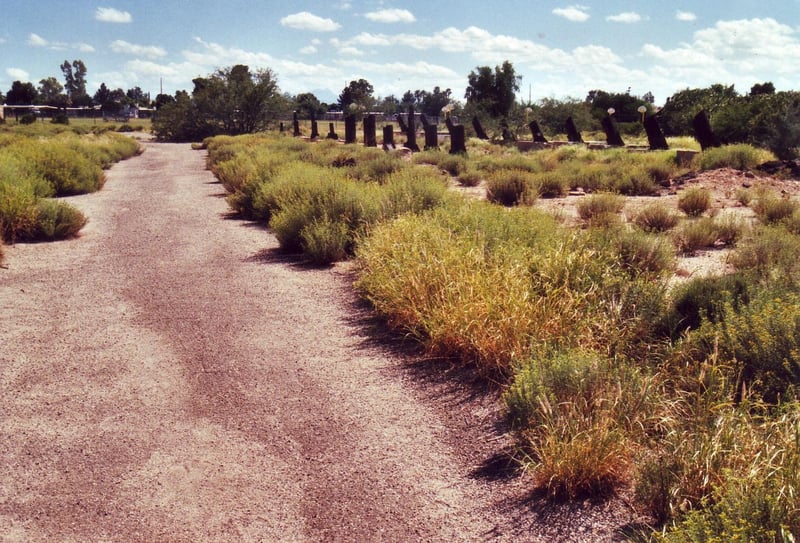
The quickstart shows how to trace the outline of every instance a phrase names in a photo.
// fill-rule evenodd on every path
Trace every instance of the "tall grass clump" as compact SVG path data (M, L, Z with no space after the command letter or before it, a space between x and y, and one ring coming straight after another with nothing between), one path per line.
M47 199L38 200L36 208L36 222L31 232L24 236L36 241L45 241L66 239L74 236L87 224L88 220L83 213L74 207L62 201Z
M642 427L649 427L655 396L650 379L623 360L612 360L591 351L567 350L548 353L534 357L519 369L504 396L514 428L521 434L527 467L532 473L535 486L551 497L572 499L590 496L609 496L630 479L636 453L635 440Z
M711 205L711 193L708 189L697 187L692 187L682 192L678 200L678 208L691 217L698 217L707 211Z
M781 225L755 228L752 233L744 238L731 256L731 262L734 267L751 276L759 283L769 285L773 288L795 288L800 287L800 237L788 233Z
M661 204L653 203L644 207L633 216L633 223L646 232L657 233L668 231L673 228L678 224L679 218L672 210Z
M765 191L751 207L762 224L769 225L774 224L789 220L798 211L798 205L795 200L783 198L778 196L773 193L766 193Z
M538 184L533 174L520 170L501 170L489 176L487 183L487 199L491 202L500 204L506 206L510 206L526 204L532 204L536 199L538 195Z
M685 255L693 255L697 250L735 246L744 233L744 225L738 218L731 214L725 214L715 218L704 217L687 221L673 232L673 240L678 250Z
M588 224L600 226L619 222L619 215L625 205L624 198L616 194L608 193L596 193L585 197L578 202L576 207L579 217Z
M726 167L741 170L748 170L753 169L764 162L776 160L776 156L769 151L764 149L758 148L748 144L735 144L718 147L708 149L699 154L695 160L699 160L699 168L702 170L708 170Z

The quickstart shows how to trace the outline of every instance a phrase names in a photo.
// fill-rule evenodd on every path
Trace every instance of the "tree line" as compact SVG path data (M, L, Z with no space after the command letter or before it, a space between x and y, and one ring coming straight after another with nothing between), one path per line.
M444 112L467 119L477 115L489 130L499 133L501 127L510 129L512 133L527 134L529 121L536 120L543 132L554 137L563 134L565 118L570 117L582 131L601 131L601 121L611 110L623 134L640 134L642 107L647 115L656 115L666 136L692 135L691 118L704 109L721 144L744 142L770 149L781 158L796 158L800 153L800 91L777 91L771 82L755 83L747 94L739 94L732 85L715 84L705 88L687 88L669 96L662 108L656 108L652 92L642 96L591 89L585 97L556 99L548 97L526 102L517 99L521 78L509 60L495 67L478 66L468 74L462 102L451 88L408 89L401 95L376 96L372 84L364 79L350 81L342 90L334 103L321 102L313 93L287 94L280 91L275 73L270 68L253 70L245 65L236 65L193 80L192 92L181 90L172 95L159 94L154 101L138 87L110 89L103 82L92 97L86 91L86 65L80 60L66 61L60 66L64 83L53 77L42 79L37 86L15 80L4 98L8 105L48 105L60 108L98 106L106 113L114 113L126 106L154 107L158 110L154 123L155 135L164 140L195 141L211 135L248 133L267 129L295 111L301 119L317 118L329 111L360 115L366 112L378 112L388 116L407 112L409 107L430 117L439 117Z
M51 76L40 80L38 86L30 82L14 81L4 97L0 91L0 101L10 105L22 105L49 106L59 108L76 107L76 108L100 106L104 113L113 114L126 106L152 107L150 95L137 86L126 90L119 88L110 90L103 81L93 96L88 94L86 86L87 67L81 59L71 61L66 60L60 66L63 77L63 84L55 77Z

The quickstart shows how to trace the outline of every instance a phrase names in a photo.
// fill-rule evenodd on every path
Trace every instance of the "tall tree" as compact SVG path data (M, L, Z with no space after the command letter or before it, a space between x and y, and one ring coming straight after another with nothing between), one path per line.
M284 100L279 91L275 74L269 68L252 73L246 65L238 65L215 72L206 78L196 78L191 96L186 93L177 93L174 101L168 102L163 100L154 124L154 130L160 139L187 141L197 140L215 134L244 134L266 129L277 117L280 111L285 108Z
M18 80L13 82L11 87L6 96L6 103L9 105L31 105L35 103L37 96L37 91L33 84L29 82L23 83Z
M338 105L342 111L346 111L351 104L355 104L367 112L372 109L375 103L375 99L373 95L374 89L372 85L366 79L352 80L343 90L338 97Z
M477 71L471 71L468 77L468 86L465 93L467 105L484 112L494 118L506 118L515 102L515 94L519 89L521 76L517 76L514 67L509 61L505 61L501 66L495 66L494 70L488 66L475 67Z
M293 109L298 112L299 118L310 119L312 115L319 117L327 111L327 107L323 105L313 93L301 93L294 97L293 102Z
M64 87L70 104L74 106L82 106L91 104L91 100L86 91L86 78L87 70L83 60L75 60L71 63L65 59L65 62L60 66L65 79L65 83Z
M66 103L66 96L63 94L64 88L58 80L54 77L48 77L48 78L40 80L38 90L39 96L38 100L42 104L59 107L63 107Z

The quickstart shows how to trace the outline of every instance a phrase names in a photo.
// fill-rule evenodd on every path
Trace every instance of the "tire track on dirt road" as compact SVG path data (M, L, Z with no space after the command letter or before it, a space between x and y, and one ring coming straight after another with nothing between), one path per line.
M4 467L0 489L0 531L3 541L326 541L502 541L485 494L451 446L442 440L442 419L406 389L394 370L398 356L368 341L351 313L356 310L346 265L327 269L302 269L277 255L275 239L262 229L227 219L222 189L204 168L204 155L184 145L145 142L143 155L115 165L102 192L70 199L91 218L81 237L61 243L10 246L6 256L8 270L0 270L0 461Z

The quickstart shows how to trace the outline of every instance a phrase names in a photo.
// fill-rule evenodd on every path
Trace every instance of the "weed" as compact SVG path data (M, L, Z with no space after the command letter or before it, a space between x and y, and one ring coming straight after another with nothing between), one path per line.
M679 219L678 215L664 205L656 203L652 203L640 210L633 218L633 222L643 230L647 232L653 232L655 233L667 231L675 227L678 223Z
M697 187L693 187L686 190L679 196L678 203L678 208L691 217L698 217L707 211L711 204L711 193L708 189Z
M726 167L741 170L750 170L767 161L776 160L776 158L770 151L754 147L748 144L736 144L708 149L699 154L695 159L699 161L699 168L702 170L708 170Z
M610 193L598 193L584 198L579 201L576 206L579 217L590 224L601 224L607 222L608 216L618 216L625 204L624 199L618 195Z
M491 202L498 203L505 206L512 206L520 204L530 204L535 201L537 194L536 190L537 184L533 175L527 172L520 170L501 170L491 175L487 182L487 199Z
M458 175L457 180L460 185L467 187L474 187L479 185L482 179L482 175L478 171L474 170L466 170Z

